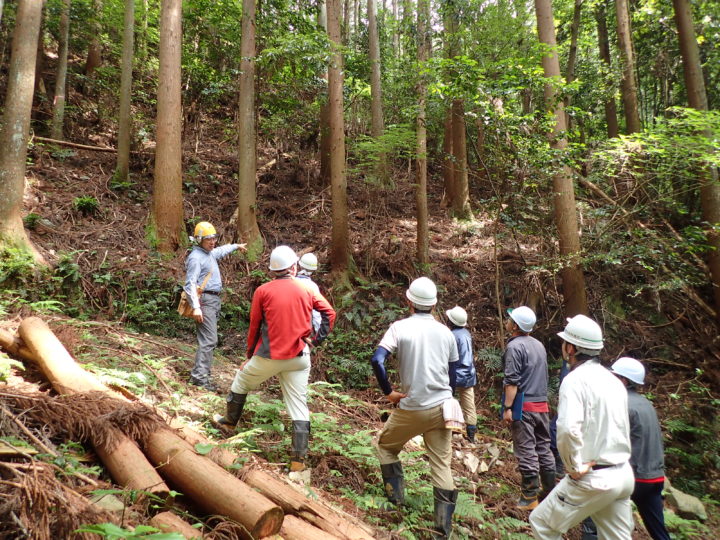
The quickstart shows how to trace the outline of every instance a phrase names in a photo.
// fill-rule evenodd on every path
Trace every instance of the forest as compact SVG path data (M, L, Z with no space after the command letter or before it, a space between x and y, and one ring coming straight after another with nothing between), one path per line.
M656 408L665 444L665 524L675 540L720 538L720 334L720 0L595 0L0 0L0 538L135 538L433 539L433 485L423 442L413 439L403 449L407 500L400 510L388 502L374 442L392 408L377 385L370 358L390 324L409 315L405 292L418 276L430 277L439 289L435 317L447 324L446 310L460 305L467 311L476 374L477 437L473 443L456 434L452 441L452 473L459 492L451 527L453 539L532 539L527 512L514 506L522 485L509 427L501 420L507 309L525 304L538 314L534 335L548 350L550 410L557 410L563 327L567 318L585 313L600 324L604 336L603 365L627 356L643 361L647 374L642 392ZM245 355L253 292L272 279L268 267L271 250L280 244L319 258L313 278L337 313L334 329L313 353L308 396L312 427L305 471L286 471L293 426L275 377L250 394L236 430L222 429L211 417L226 410L226 396ZM211 374L218 391L189 384L197 346L194 321L177 313L197 223L214 224L219 244L246 244L220 261L222 301ZM636 512L633 539L651 539ZM387 375L398 385L399 369L390 357ZM578 526L565 537L583 538Z

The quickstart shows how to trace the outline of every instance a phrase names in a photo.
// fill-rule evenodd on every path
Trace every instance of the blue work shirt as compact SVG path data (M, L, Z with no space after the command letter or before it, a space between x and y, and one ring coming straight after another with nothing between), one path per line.
M464 327L455 327L451 329L457 344L459 360L448 365L451 373L450 378L451 381L455 381L454 387L466 388L473 387L477 384L477 380L473 357L472 346L472 340L470 332ZM452 372L454 372L454 377L453 379Z
M227 244L216 248L209 252L199 246L195 245L186 258L185 264L186 268L186 280L183 288L194 310L200 308L200 303L197 294L197 287L201 286L208 273L212 272L203 290L218 292L222 292L222 279L217 261L239 248L240 244Z

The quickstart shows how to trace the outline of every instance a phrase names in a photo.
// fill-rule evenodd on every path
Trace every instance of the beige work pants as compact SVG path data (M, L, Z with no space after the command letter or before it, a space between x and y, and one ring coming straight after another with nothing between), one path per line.
M454 490L455 486L451 472L451 430L445 428L442 404L426 410L414 410L394 409L377 439L376 447L380 464L387 464L399 462L399 454L406 442L418 435L423 435L431 471L431 482L434 487L447 490Z
M459 387L457 389L459 401L463 414L466 425L473 426L477 425L477 415L475 403L474 387L463 388Z
M260 386L264 382L271 377L277 375L278 377L287 411L293 421L309 421L310 417L307 405L307 389L311 365L309 353L304 353L297 357L284 360L275 360L254 355L242 370L237 371L231 387L231 391L238 394L246 394Z

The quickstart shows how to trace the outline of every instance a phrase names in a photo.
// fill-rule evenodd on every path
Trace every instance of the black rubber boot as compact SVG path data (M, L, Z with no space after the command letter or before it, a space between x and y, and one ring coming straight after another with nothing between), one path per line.
M293 420L292 447L292 454L289 467L290 471L293 472L301 471L305 469L304 461L308 448L310 433L310 421L297 421Z
M445 540L450 538L452 527L452 517L454 513L458 494L458 490L447 490L433 487L434 503L434 529L433 538L436 540Z
M477 425L467 425L466 428L467 440L472 443L476 442L475 441L475 437L477 432Z
M540 470L540 477L542 488L540 495L540 499L544 499L552 490L556 484L556 474L555 470Z
M516 505L516 508L526 510L531 510L538 506L538 496L540 488L540 482L537 474L533 475L522 475L521 495Z
M398 506L404 505L404 491L405 485L402 465L399 461L389 464L381 464L381 471L385 492L387 497L390 502Z
M243 411L245 403L247 398L247 394L238 394L231 391L226 398L227 404L226 416L215 415L214 419L217 423L227 427L235 427L237 424Z

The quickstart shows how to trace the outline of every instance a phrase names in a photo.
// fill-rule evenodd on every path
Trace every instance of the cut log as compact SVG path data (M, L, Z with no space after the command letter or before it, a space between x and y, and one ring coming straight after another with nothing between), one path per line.
M280 536L285 540L338 540L338 537L330 534L312 525L293 515L287 515L284 519L282 527L280 531Z
M288 514L294 514L298 516L333 536L346 540L371 540L375 538L371 531L359 523L353 523L354 519L350 516L341 516L338 511L324 504L311 500L286 483L261 470L243 469L241 476L247 484L277 504Z
M31 353L36 363L57 392L61 394L70 394L91 391L102 391L112 395L116 395L78 365L44 321L36 317L23 319L18 331L22 342ZM96 445L96 451L112 477L119 485L133 489L147 491L163 500L169 498L169 488L136 444L124 435L118 434L119 445L110 453Z
M164 533L175 532L182 534L187 539L203 538L203 536L200 530L195 528L175 514L171 512L161 512L152 517L149 524Z
M35 358L33 354L22 342L16 335L4 329L0 329L0 346L12 355L31 362L35 362Z
M157 466L162 475L206 512L225 516L239 522L249 531L253 538L260 538L278 533L282 525L284 515L282 509L220 466L200 455L196 454L192 446L169 429L153 432L147 439L145 450L152 463Z

